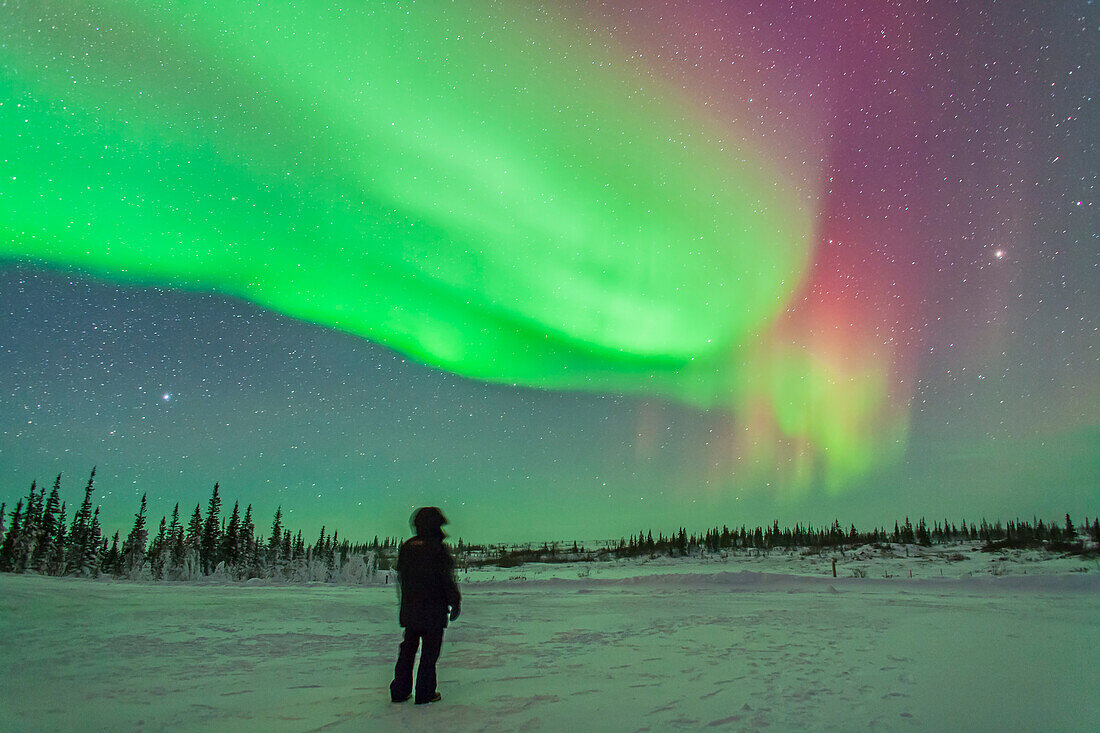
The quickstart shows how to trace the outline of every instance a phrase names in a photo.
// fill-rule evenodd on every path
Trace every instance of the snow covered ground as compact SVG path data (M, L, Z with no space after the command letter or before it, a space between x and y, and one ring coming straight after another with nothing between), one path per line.
M694 557L682 558L659 554L606 562L574 563L531 563L507 569L490 566L468 571L463 577L470 581L482 580L597 577L602 578L622 578L645 574L706 574L742 570L765 573L831 576L834 559L838 577L895 578L960 578L991 575L1057 574L1100 571L1100 561L1072 555L1052 553L1035 549L1016 549L983 553L978 542L925 546L900 544L868 545L842 551L819 551L807 549L737 550L698 554Z
M838 578L831 578L831 556L773 553L767 557L664 559L590 565L536 565L461 573L465 612L446 634L438 675L443 702L429 706L389 703L387 690L399 638L394 587L148 584L0 575L0 730L346 730L757 730L1097 730L1100 713L1100 572L1095 561L1024 553L1001 560L984 553L898 551L896 557L838 555Z

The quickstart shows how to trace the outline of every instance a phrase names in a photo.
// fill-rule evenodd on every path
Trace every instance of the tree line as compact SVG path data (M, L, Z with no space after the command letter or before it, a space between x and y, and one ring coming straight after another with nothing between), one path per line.
M96 577L102 575L147 580L191 580L211 576L240 581L258 578L295 582L369 582L392 564L399 539L374 537L370 543L353 543L322 527L317 540L308 544L301 533L285 526L281 506L276 510L268 535L257 532L250 504L242 513L236 500L228 517L223 515L219 484L215 484L204 514L198 503L187 521L182 520L178 503L150 538L145 494L126 538L104 536L92 497L95 475L93 467L85 488L83 500L69 522L66 503L61 500L61 475L57 477L49 494L34 481L25 499L20 499L9 517L5 504L0 504L0 571L65 576ZM528 562L560 562L663 555L688 556L709 552L811 549L833 550L886 543L924 545L966 542L981 543L983 549L1036 548L1075 553L1094 552L1100 541L1100 518L1076 526L1067 513L1063 523L1038 519L988 523L934 521L930 528L925 520L896 522L891 532L882 527L860 532L853 524L844 529L838 521L819 527L797 524L792 528L779 525L731 528L725 525L689 535L683 526L667 535L646 530L589 548L577 544L471 545L459 540L454 549L460 567L495 566L508 567Z
M215 484L204 514L199 504L187 520L182 520L177 502L170 517L162 517L156 533L151 536L147 524L147 498L144 493L131 530L123 541L117 531L109 538L103 535L99 518L100 508L91 501L96 472L93 467L85 488L83 500L69 523L66 503L61 500L61 474L57 477L49 494L34 481L25 499L20 499L8 518L5 504L0 504L0 572L34 572L45 575L91 577L107 575L123 578L158 580L190 580L214 575L233 580L260 578L291 581L329 581L366 582L375 577L389 551L397 545L396 539L354 544L323 528L315 542L307 543L299 529L296 533L285 525L281 506L276 511L268 535L258 534L250 504L242 513L236 500L228 517L223 516L219 484Z
M714 527L702 533L689 533L682 527L666 535L648 530L589 548L573 543L547 543L515 546L497 545L465 545L460 541L456 551L459 561L467 566L517 566L527 562L562 562L665 555L672 557L736 551L765 553L774 550L824 550L840 551L861 546L894 544L927 546L963 542L980 543L982 549L990 551L1017 548L1042 548L1052 551L1083 554L1095 550L1100 540L1100 518L1077 527L1067 513L1064 524L1037 519L990 523L983 519L980 523L935 521L930 529L923 517L914 525L908 517L902 522L895 522L892 532L882 527L860 532L853 524L844 529L838 521L823 527L797 524L794 528L781 528L777 521L767 527Z

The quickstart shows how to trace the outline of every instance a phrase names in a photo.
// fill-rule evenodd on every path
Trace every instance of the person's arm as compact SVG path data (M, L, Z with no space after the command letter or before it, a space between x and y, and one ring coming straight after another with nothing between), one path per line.
M453 621L457 619L461 612L461 596L454 575L454 560L447 547L443 546L443 551L445 555L444 576L444 587L448 604L450 608L449 620Z
M399 547L398 554L395 565L395 569L397 574L395 586L399 602L402 600L402 573L407 561L406 554L406 547L404 542Z

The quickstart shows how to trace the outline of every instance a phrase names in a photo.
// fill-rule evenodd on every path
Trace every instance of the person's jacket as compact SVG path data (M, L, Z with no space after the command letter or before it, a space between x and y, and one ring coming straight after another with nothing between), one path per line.
M399 549L397 564L400 593L399 626L426 629L447 627L449 608L453 608L453 614L456 618L460 608L461 598L454 576L454 560L440 538L418 535L404 542Z

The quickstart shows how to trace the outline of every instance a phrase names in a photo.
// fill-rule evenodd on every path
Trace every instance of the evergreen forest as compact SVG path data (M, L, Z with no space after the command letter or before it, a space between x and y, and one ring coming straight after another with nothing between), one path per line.
M86 577L110 576L124 579L188 581L209 577L233 581L264 579L288 582L318 582L369 583L393 565L400 539L391 537L354 543L323 527L315 541L308 544L301 532L285 525L281 506L276 510L269 529L258 532L250 504L242 512L238 501L226 512L216 483L204 512L201 504L182 517L177 502L170 516L161 517L155 533L149 531L147 499L144 494L132 526L124 540L119 531L107 538L101 530L99 507L92 502L95 472L93 467L84 489L82 501L68 520L68 505L61 498L61 475L48 493L35 482L11 512L0 503L0 572ZM814 550L842 551L866 545L932 545L971 542L988 551L1021 548L1041 548L1061 553L1094 554L1100 541L1100 518L1075 524L1067 513L1063 522L1011 520L1003 523L934 521L930 528L925 519L897 521L891 530L880 527L865 531L835 521L827 526L724 526L689 534L684 527L667 534L643 530L628 537L585 545L558 542L520 545L474 545L459 540L452 548L458 567L513 567L529 562L595 561L644 556L692 556L733 551Z

